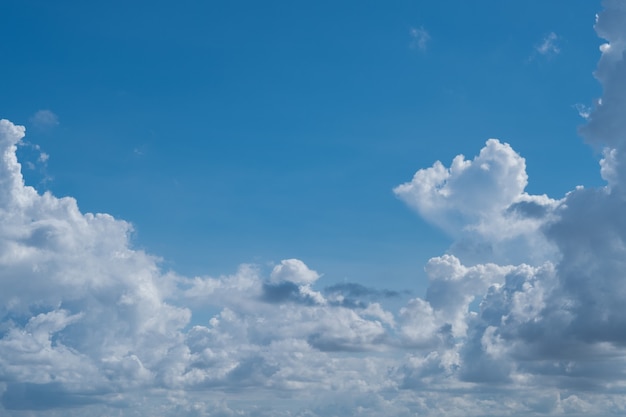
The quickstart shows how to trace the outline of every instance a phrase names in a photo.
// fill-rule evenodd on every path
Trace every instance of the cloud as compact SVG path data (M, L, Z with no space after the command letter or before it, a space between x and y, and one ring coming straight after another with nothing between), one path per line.
M367 287L357 283L344 283L340 284L336 284L325 288L324 291L326 293L348 295L354 297L360 297L387 298L398 297L400 296L400 292L393 290L380 290Z
M271 273L270 278L272 282L276 283L289 282L295 284L300 284L309 285L314 283L319 277L316 271L311 270L301 261L297 259L282 260L280 264L275 266Z
M0 122L0 286L0 403L5 410L41 410L45 415L55 409L71 410L87 404L107 415L110 407L127 407L141 397L157 408L160 400L156 391L223 389L236 392L247 387L288 392L336 386L351 392L369 380L376 386L375 374L383 364L374 361L371 370L354 379L357 360L344 361L334 356L352 352L385 351L394 318L375 302L358 310L330 304L323 295L312 287L321 276L298 259L283 260L265 277L254 265L242 265L232 276L186 278L160 269L158 258L129 247L130 224L105 214L81 213L74 198L58 198L25 185L15 151L24 135L24 129L5 120ZM212 312L202 318L207 306ZM199 315L192 324L193 310ZM167 406L175 410L175 401Z
M50 110L38 110L30 119L31 124L39 129L46 130L55 127L59 124L58 116Z
M38 162L45 163L49 160L49 154L48 154L44 152L39 153Z
M418 49L422 51L426 51L428 44L431 39L430 34L422 27L417 28L411 28L409 32L411 39L410 47L413 49Z
M370 301L401 297L402 292L391 290L381 290L367 287L357 283L343 283L337 284L324 288L323 292L328 300L332 303L350 308L366 308L372 303ZM405 290L403 293L408 294Z
M507 143L503 144L495 139L490 139L477 157L472 161L466 160L462 154L456 157L448 169L440 162L436 162L431 168L419 170L410 182L400 185L394 189L395 194L413 207L425 218L453 234L462 229L463 225L480 223L508 207L520 197L527 183L527 176L525 170L525 161Z
M128 239L133 225L106 214L82 213L73 198L42 194L25 184L15 151L25 135L25 128L0 120L0 412L8 416L145 416L340 416L430 416L623 415L626 409L623 393L626 377L626 314L622 306L626 295L626 226L625 169L626 128L624 124L626 11L621 1L607 1L595 27L607 41L596 75L605 89L581 131L589 142L604 148L600 169L608 185L596 189L576 188L560 199L528 194L525 161L510 145L491 138L474 158L455 157L448 168L440 162L418 171L411 180L393 189L397 196L429 222L441 228L455 240L447 253L431 259L424 269L429 282L425 297L413 297L394 314L381 303L397 294L352 283L333 285L317 291L323 276L298 259L281 260L267 275L256 265L241 265L228 275L187 277L162 269L157 257L133 248Z
M545 36L541 43L537 47L536 45L535 51L539 54L545 56L549 56L558 55L561 51L560 46L559 48L558 42L560 39L558 35L554 32L550 32L549 34Z
M591 113L591 109L590 107L580 103L578 103L573 106L574 108L581 117L586 120L588 119Z
M524 159L507 144L491 138L473 160L466 160L463 155L457 155L448 169L438 160L432 167L417 171L412 180L396 187L394 193L422 216L426 220L438 226L458 240L454 252L469 262L482 262L486 261L512 263L545 261L551 259L556 255L551 243L537 231L551 218L559 202L545 196L529 195L524 191L528 181Z
M624 175L624 157L626 153L624 137L626 130L626 78L625 74L626 64L624 57L626 46L624 30L620 26L625 20L623 6L620 2L614 2L606 1L605 5L606 9L598 15L595 27L600 37L604 38L607 42L601 46L602 55L594 75L600 82L603 88L603 97L595 101L595 105L587 115L587 124L580 129L580 133L593 145L605 147L604 153L605 157L602 163L602 176L608 181L610 186L615 187L626 183Z
M472 383L504 385L527 389L533 386L548 386L575 393L566 404L556 397L544 404L535 404L541 412L571 411L571 406L591 409L607 400L588 394L592 392L612 393L624 382L626 363L623 359L626 345L622 330L626 325L626 317L619 303L626 295L622 277L626 267L626 208L623 191L625 176L623 149L626 142L623 107L626 81L623 49L614 51L607 47L601 60L597 76L605 90L604 96L589 115L590 123L581 130L591 142L606 145L600 171L609 185L599 189L577 188L558 201L524 194L526 176L522 161L509 146L489 140L479 155L470 162L458 156L449 169L438 163L431 168L418 171L413 180L396 188L396 193L426 219L454 234L456 230L463 230L461 238L490 243L502 240L492 231L501 229L501 236L537 235L554 246L553 254L540 263L532 259L532 246L515 244L530 265L506 266L479 264L468 267L449 255L431 260L428 269L431 280L427 295L428 307L417 317L426 317L442 329L438 322L442 320L457 329L456 340L465 333L458 350L458 380ZM606 39L624 39L626 18L622 3L606 2L607 9L599 17L595 28ZM484 293L479 309L474 315L464 307L472 293ZM418 378L414 369L409 374L413 385ZM479 280L467 280L471 270Z

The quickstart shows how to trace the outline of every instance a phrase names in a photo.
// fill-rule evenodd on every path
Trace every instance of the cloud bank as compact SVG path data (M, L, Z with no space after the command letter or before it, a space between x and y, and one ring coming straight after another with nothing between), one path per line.
M387 311L379 301L396 293L349 283L316 290L323 277L299 259L281 260L267 276L256 265L242 265L230 275L186 277L161 269L158 258L130 246L131 224L104 214L81 213L75 199L56 197L25 185L15 151L26 131L4 119L0 123L0 412L8 416L377 416L623 415L626 411L626 315L624 311L626 258L626 70L626 9L621 1L606 1L595 28L606 41L596 75L605 90L581 132L590 143L605 148L600 168L607 187L595 189L577 188L559 200L526 193L525 161L510 145L491 138L473 160L458 155L448 168L438 161L394 189L398 197L457 241L447 254L431 259L425 267L430 283L425 297L413 298L397 312Z

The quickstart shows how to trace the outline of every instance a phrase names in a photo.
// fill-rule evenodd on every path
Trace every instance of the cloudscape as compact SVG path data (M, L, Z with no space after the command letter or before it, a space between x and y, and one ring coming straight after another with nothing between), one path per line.
M605 0L595 22L601 56L593 75L602 88L601 97L588 104L571 103L570 111L580 113L582 126L578 130L581 140L598 153L601 185L578 185L558 197L530 192L526 158L515 150L515 141L485 137L471 158L460 154L451 160L414 168L414 176L400 177L378 197L413 213L449 239L450 247L423 264L423 286L358 279L332 280L333 273L297 256L237 264L220 273L191 273L160 257L157 243L136 240L143 233L140 217L132 222L97 210L84 210L80 198L53 193L55 153L29 139L31 128L40 139L65 126L64 115L43 107L32 112L28 129L4 118L0 124L0 415L12 417L33 416L290 416L294 417L365 416L605 416L626 414L626 201L626 1ZM527 46L519 65L548 67L577 42L560 35L557 28L541 32ZM413 59L425 60L445 43L435 24L425 19L406 26L403 46ZM133 147L131 158L146 158L151 151L149 142ZM28 184L38 171L43 181ZM557 160L551 175L559 176ZM541 189L539 177L532 190Z

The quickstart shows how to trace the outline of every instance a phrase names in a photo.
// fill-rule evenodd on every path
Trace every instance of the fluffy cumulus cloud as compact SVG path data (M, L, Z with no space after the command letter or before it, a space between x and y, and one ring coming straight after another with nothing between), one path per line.
M241 413L229 403L254 403L246 412L272 414L266 392L276 392L283 396L304 398L292 403L305 408L307 397L312 408L318 399L312 392L321 392L333 397L336 391L353 393L370 402L368 393L383 390L391 384L386 376L394 317L371 299L350 294L357 301L349 305L336 302L346 290L336 289L331 300L312 287L321 276L298 259L283 260L265 277L255 265L243 265L233 274L220 277L184 277L160 269L157 258L129 246L130 224L105 214L81 213L74 198L59 198L25 185L15 151L26 131L4 119L0 123L0 321L0 403L3 415L21 415L27 412L42 415L84 415L86 406L93 415L226 415ZM374 351L381 359L364 359L359 355ZM208 314L207 320L193 319L192 310L200 317Z
M485 146L473 160L466 160L463 155L456 156L448 169L440 162L436 162L432 167L418 171L410 182L397 186L394 190L396 195L417 211L426 220L438 226L455 238L457 251L472 259L515 263L551 259L556 249L539 231L548 220L554 216L554 210L560 203L544 195L528 195L524 190L528 181L524 159L513 150L511 146L494 139L489 139Z
M129 245L130 224L105 214L82 213L73 198L41 194L25 184L15 152L26 131L6 120L0 120L0 414L8 416L364 416L521 416L536 415L605 416L626 414L626 315L624 311L626 258L626 70L626 8L621 0L608 1L595 26L600 36L606 39L596 75L604 87L603 96L588 113L588 124L580 131L590 143L605 148L600 170L608 185L595 189L578 188L559 199L527 194L525 161L510 145L491 138L475 158L456 157L448 167L438 161L394 189L397 197L456 240L447 253L428 262L425 269L430 283L424 297L413 298L397 311L386 310L383 300L400 296L397 292L348 283L318 288L324 277L297 258L279 261L267 274L257 265L240 265L231 275L186 277L161 269L158 259Z

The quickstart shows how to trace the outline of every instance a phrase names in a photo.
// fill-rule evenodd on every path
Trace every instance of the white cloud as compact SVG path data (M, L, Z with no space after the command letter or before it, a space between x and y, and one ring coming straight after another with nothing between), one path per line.
M454 158L449 169L444 167L440 162L436 162L431 168L419 170L411 182L396 187L394 191L399 197L418 210L420 215L454 234L465 225L478 223L507 208L519 198L528 182L525 170L525 161L507 144L503 144L495 139L490 139L477 157L472 161L466 160L462 154Z
M49 129L59 125L58 115L49 110L44 110L46 109L37 111L30 119L30 122L36 127L40 129Z
M458 240L454 252L465 261L472 263L489 261L510 263L537 262L553 259L555 252L551 244L537 231L551 218L558 202L545 196L528 195L524 192L528 179L525 169L525 160L507 144L491 138L473 160L466 160L463 155L456 156L448 169L439 161L430 168L418 170L412 180L395 188L395 194L413 208L426 220L435 224Z
M424 27L420 27L418 28L411 28L409 32L411 39L410 47L414 49L418 49L422 51L426 50L431 37Z
M38 158L38 161L42 163L46 163L49 159L49 154L45 153L46 152L41 152Z
M574 108L583 119L587 120L589 117L591 113L591 109L590 107L580 103L578 103L573 106Z
M535 51L540 54L546 56L558 55L561 51L558 42L560 40L559 36L552 32L545 36L541 43L535 48Z
M271 273L270 278L273 283L289 282L296 284L310 285L314 283L319 277L316 271L311 270L301 261L297 259L289 259L287 260L283 260L280 264L275 266Z

